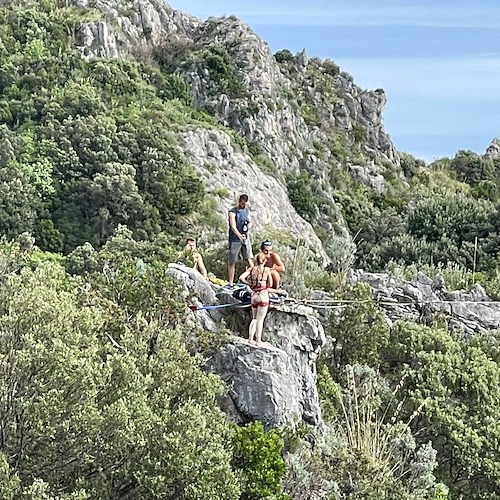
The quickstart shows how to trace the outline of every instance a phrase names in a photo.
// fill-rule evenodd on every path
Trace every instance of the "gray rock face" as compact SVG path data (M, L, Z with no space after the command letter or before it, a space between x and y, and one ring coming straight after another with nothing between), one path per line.
M482 333L500 328L500 304L491 300L480 285L475 285L470 291L459 291L449 292L445 289L443 280L439 275L432 279L419 272L410 283L381 273L365 273L361 271L356 271L353 276L354 281L369 283L373 291L374 298L385 313L389 325L397 320L430 323L438 312L448 321L448 327L462 332L466 335L471 335L475 333Z
M257 419L263 422L266 428L293 426L302 421L315 425L321 423L321 414L316 386L316 360L325 342L324 330L313 310L302 305L273 305L265 320L263 346L257 347L246 342L250 318L249 309L240 310L233 318L240 336L234 336L216 353L210 356L206 363L207 369L219 375L229 385L229 396L223 403L224 410L236 421L243 422ZM179 264L169 264L168 273L182 284L186 297L196 293L204 304L220 304L210 284L196 271ZM230 309L217 309L210 311L196 311L191 314L190 322L210 331L217 331L223 318L227 320ZM238 302L226 294L225 302Z
M242 421L258 419L268 428L287 426L293 426L302 421L315 425L321 421L321 415L316 385L316 369L315 361L325 340L323 328L311 310L302 306L272 306L266 319L264 333L265 344L258 348L237 337L209 360L209 368L218 374L229 384L230 406ZM246 331L241 334L246 335Z
M245 193L249 195L250 206L255 230L263 231L267 228L282 230L299 237L315 250L326 265L330 260L324 250L321 242L310 224L300 217L289 201L288 193L276 178L263 172L248 155L235 150L229 136L221 130L195 129L182 134L182 148L192 164L210 186L212 190L228 193L221 198L217 211L223 218L227 220L227 212L234 204L240 194ZM216 170L212 167L217 164Z
M262 175L249 155L242 157L218 155L226 149L227 134L214 134L207 143L206 131L199 128L183 134L183 149L198 169L204 169L207 185L221 185L230 191L230 196L220 198L218 211L225 215L229 199L246 190L251 194L258 224L275 223L278 228L289 228L304 235L307 242L328 262L322 249L310 226L284 201L288 194L284 176L306 172L312 182L316 206L322 199L322 210L309 216L318 234L344 239L346 248L351 242L340 209L336 203L329 173L336 170L345 170L362 183L379 192L386 190L383 175L387 165L399 166L399 155L383 127L382 118L386 97L382 90L367 91L357 87L348 73L337 71L333 62L307 57L305 50L291 58L287 64L278 63L266 42L262 40L247 26L235 17L211 18L203 22L193 17L174 10L161 0L133 0L125 7L117 0L95 0L91 3L104 14L104 20L83 22L77 34L78 44L85 57L126 57L132 55L149 56L155 47L160 47L167 53L187 53L180 57L177 71L189 83L196 106L210 111L226 126L241 135L252 148L253 156L260 156L277 175ZM215 47L224 49L231 59L230 66L239 91L227 89L211 74L201 60L208 49ZM190 151L192 145L199 154L201 146L211 147L197 160ZM338 156L332 142L351 152L347 157ZM242 176L225 178L239 162L248 166L235 169ZM211 156L215 168L208 168L201 160ZM81 7L90 7L90 0L76 0ZM274 207L270 200L279 202Z
M180 283L182 287L184 300L192 296L191 303L195 306L201 306L204 304L214 304L218 302L213 289L209 282L195 269L186 266L182 264L172 263L168 265L167 274ZM219 324L224 315L215 311L200 310L190 317L191 323L194 325L199 323L204 330L212 332L216 332L219 328Z
M120 55L115 34L109 30L107 23L100 21L96 22L83 24L80 28L79 33L79 48L84 57L101 57L114 58Z
M93 7L104 13L106 20L83 23L78 31L77 41L83 54L87 57L126 57L132 54L148 54L153 46L161 44L170 37L174 39L185 38L195 30L199 23L196 18L174 10L161 0L135 0L123 4L116 0L75 0L76 5L84 8Z
M368 165L361 166L363 165L349 165L349 169L352 175L365 185L371 188L375 191L381 193L385 191L385 181L383 176L378 172L377 168L374 164Z
M494 138L488 147L484 155L484 158L488 159L492 159L499 158L500 156L500 138Z

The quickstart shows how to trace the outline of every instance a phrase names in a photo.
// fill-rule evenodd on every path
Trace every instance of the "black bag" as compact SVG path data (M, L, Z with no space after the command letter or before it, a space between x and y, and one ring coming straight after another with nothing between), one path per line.
M251 293L245 289L241 289L239 290L235 290L232 295L232 296L238 300L239 300L244 303L249 303L251 298Z

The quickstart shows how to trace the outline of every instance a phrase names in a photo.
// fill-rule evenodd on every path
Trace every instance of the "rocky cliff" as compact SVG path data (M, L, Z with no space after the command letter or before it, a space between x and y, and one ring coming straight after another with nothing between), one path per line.
M491 299L480 285L476 284L470 290L448 291L441 276L437 275L432 279L419 271L410 282L390 276L384 273L366 273L362 271L355 271L352 280L369 284L373 291L373 296L383 311L390 326L394 321L402 320L428 324L437 319L452 329L457 330L468 336L477 333L486 333L493 330L500 329L500 303Z
M316 361L326 343L322 322L326 318L319 310L296 303L287 305L274 304L266 317L264 335L265 345L258 348L246 342L250 317L248 309L229 308L198 310L190 314L193 325L222 336L224 328L230 327L226 340L207 357L206 368L220 375L229 387L228 396L222 404L226 412L234 421L245 422L257 419L263 422L267 428L289 426L293 428L301 421L315 426L321 424L321 412L316 384ZM500 304L491 300L479 285L468 291L448 292L439 275L432 279L419 272L410 282L380 273L379 274L356 271L351 277L352 283L365 282L371 287L373 296L390 326L397 320L426 324L438 321L469 336L477 332L485 333L500 328ZM237 300L228 295L216 296L214 287L195 270L178 264L170 264L167 272L183 284L185 297L195 305L239 304Z
M181 76L189 87L195 106L217 118L220 125L212 129L191 127L178 134L179 146L218 197L217 210L225 219L227 209L241 192L247 192L251 199L257 229L275 228L299 236L315 249L325 263L330 260L321 243L335 235L346 242L342 246L348 249L349 235L338 205L331 193L337 175L348 175L377 192L386 190L385 170L399 168L399 155L383 127L382 113L386 102L384 90L368 91L356 86L351 76L329 60L311 59L303 52L294 56L287 51L273 55L265 41L260 39L250 28L233 16L202 21L173 9L160 0L135 0L124 5L116 0L77 0L77 6L99 13L100 19L90 18L78 28L76 43L85 57L155 57L165 70ZM306 176L315 199L321 201L305 221L290 203L288 184L300 174Z
M249 309L226 308L194 311L191 316L193 323L208 331L223 335L221 324L231 325L230 334L220 348L211 353L207 359L206 368L216 373L228 384L229 390L228 396L222 404L227 413L237 422L246 422L258 419L268 428L288 426L293 427L302 421L316 426L321 420L321 414L316 386L316 360L326 339L322 325L311 308L301 305L277 305L272 306L266 319L264 345L257 347L246 342L250 317ZM170 264L168 272L184 285L185 294L193 303L203 304L240 303L226 294L218 300L212 288L197 271L178 264Z

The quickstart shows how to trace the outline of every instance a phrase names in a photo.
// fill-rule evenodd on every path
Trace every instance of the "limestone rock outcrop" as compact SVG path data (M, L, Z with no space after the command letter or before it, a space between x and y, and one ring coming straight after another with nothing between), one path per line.
M186 132L182 136L183 149L190 161L214 191L222 193L217 210L223 219L227 219L227 212L241 193L249 193L252 220L256 228L261 229L267 228L288 232L300 238L315 250L324 262L329 262L329 258L326 253L321 242L310 223L301 218L290 202L287 191L276 178L261 171L251 158L247 154L237 151L229 136L223 131L218 130L197 129ZM216 164L216 169L212 168Z
M475 333L485 333L491 330L500 329L500 304L489 297L481 286L477 284L467 291L447 291L441 278L438 274L433 280L419 271L410 282L392 277L384 273L368 273L361 271L356 271L353 275L353 281L364 282L370 285L376 302L385 313L387 320L391 325L395 320L429 323L439 314L447 322L448 327L460 331L465 335L469 336Z
M494 138L488 147L484 155L484 158L489 159L493 159L500 158L500 138Z
M205 185L227 190L224 196L217 197L217 211L224 215L239 193L247 191L256 212L256 229L265 230L267 224L298 234L328 264L329 260L317 235L324 241L343 240L341 247L349 248L352 243L335 196L332 175L349 175L379 193L386 190L385 169L397 169L400 164L399 154L384 129L382 113L387 99L382 89L371 91L359 88L348 73L342 71L331 61L308 57L305 50L296 55L273 56L267 43L236 17L209 18L205 22L175 10L161 0L133 0L125 6L116 0L73 0L82 9L95 9L103 14L100 19L91 16L77 28L76 42L84 57L151 57L155 49L171 60L171 67L189 86L195 106L211 114L221 124L209 130L194 126L172 131L179 141L181 150L205 179ZM308 223L291 207L288 194L290 180L303 173L309 180L317 213L308 213ZM208 57L217 66L216 71L206 62ZM241 154L234 154L237 147L244 147ZM243 137L243 146L237 141ZM334 252L326 248L331 257Z
M289 426L293 427L303 421L316 426L321 422L321 414L316 386L316 360L325 342L324 330L313 310L305 306L297 305L276 304L271 307L265 321L263 345L258 347L246 341L250 319L249 309L240 309L235 319L235 332L217 352L211 354L206 363L207 369L219 375L229 386L228 396L222 404L227 413L236 421L243 422L259 419L267 428ZM208 283L197 271L178 264L169 264L168 272L183 285L186 296L197 295L199 303L209 304L240 303L226 294L220 302ZM229 308L194 311L189 319L206 330L219 331L222 319L235 315Z
M89 58L96 57L127 57L131 55L146 55L150 52L152 47L163 43L167 39L185 38L192 34L201 22L194 17L173 9L166 3L161 0L134 0L125 4L115 0L75 0L75 4L82 8L94 8L104 14L104 19L96 21L92 20L81 24L77 34L77 42L83 55Z

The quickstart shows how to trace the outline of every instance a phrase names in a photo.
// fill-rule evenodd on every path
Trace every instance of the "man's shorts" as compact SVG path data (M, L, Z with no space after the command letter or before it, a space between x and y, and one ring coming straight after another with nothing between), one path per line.
M229 251L228 260L229 264L234 264L237 262L240 251L243 259L253 259L253 254L251 244L249 238L247 238L243 241L231 242L229 244Z

